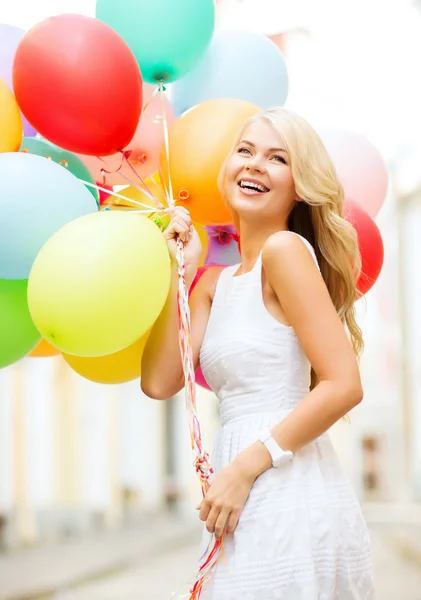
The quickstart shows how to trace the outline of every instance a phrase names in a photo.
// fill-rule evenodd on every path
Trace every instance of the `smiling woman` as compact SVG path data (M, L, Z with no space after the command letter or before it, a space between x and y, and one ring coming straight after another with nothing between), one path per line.
M219 178L219 187L241 236L241 263L227 268L209 268L194 288L190 298L194 367L201 367L204 377L218 398L221 426L212 461L216 474L198 512L208 532L224 540L225 560L219 561L204 584L201 600L267 600L276 596L282 600L373 600L370 540L359 504L341 469L327 430L362 400L362 390L356 357L362 346L362 337L354 316L359 260L356 232L342 217L343 192L328 154L316 132L300 116L279 107L248 119L223 165ZM147 395L162 399L173 396L185 384L177 339L177 272L174 268L172 286L165 309L154 326L143 355L142 388ZM190 216L183 208L177 208L165 233L172 256L177 235L185 242L186 278L189 285L196 273L200 254Z

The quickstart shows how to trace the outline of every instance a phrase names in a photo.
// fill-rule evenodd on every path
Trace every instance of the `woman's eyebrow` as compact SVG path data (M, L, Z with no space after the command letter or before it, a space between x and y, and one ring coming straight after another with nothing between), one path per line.
M270 148L269 147L268 152L282 152L288 154L287 150L284 148L280 148L280 147L278 148ZM246 140L242 140L240 143L246 144L252 147L255 147L255 145L253 142Z

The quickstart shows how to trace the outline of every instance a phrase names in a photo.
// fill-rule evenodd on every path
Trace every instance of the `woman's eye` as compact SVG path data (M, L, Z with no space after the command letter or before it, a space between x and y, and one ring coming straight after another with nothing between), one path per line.
M287 163L286 159L282 156L278 155L275 155L273 158L278 162L280 162L284 164L288 164Z
M250 150L248 148L244 147L240 147L237 151L239 153L246 153L250 154Z

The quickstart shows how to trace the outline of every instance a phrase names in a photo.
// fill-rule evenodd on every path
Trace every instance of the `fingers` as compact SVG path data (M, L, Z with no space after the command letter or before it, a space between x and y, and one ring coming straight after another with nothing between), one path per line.
M227 534L233 534L238 524L240 515L240 511L238 510L233 510L230 514L228 519L227 524L226 530Z
M215 538L220 539L226 529L227 522L230 516L230 513L228 509L223 509L219 514L216 521L214 528Z
M206 520L206 528L209 533L215 533L215 528L218 518L220 514L220 509L215 506L210 511Z
M200 509L199 518L206 523L207 532L214 533L217 539L221 538L226 529L228 533L228 528L231 517L231 508L222 506L218 504L213 505L205 501L197 508ZM239 514L238 512L232 522L234 529L238 522Z
M182 207L176 207L170 210L171 221L165 232L166 236L171 238L178 236L183 242L187 243L191 234L192 222L191 218L187 210Z

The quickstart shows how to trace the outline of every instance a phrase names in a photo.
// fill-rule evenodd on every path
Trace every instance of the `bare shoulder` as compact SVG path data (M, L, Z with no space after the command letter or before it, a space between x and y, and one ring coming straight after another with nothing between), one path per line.
M265 269L269 274L274 271L295 272L305 270L318 271L317 267L311 254L309 249L301 238L297 235L289 231L279 231L268 238L263 246L262 255L262 262Z

